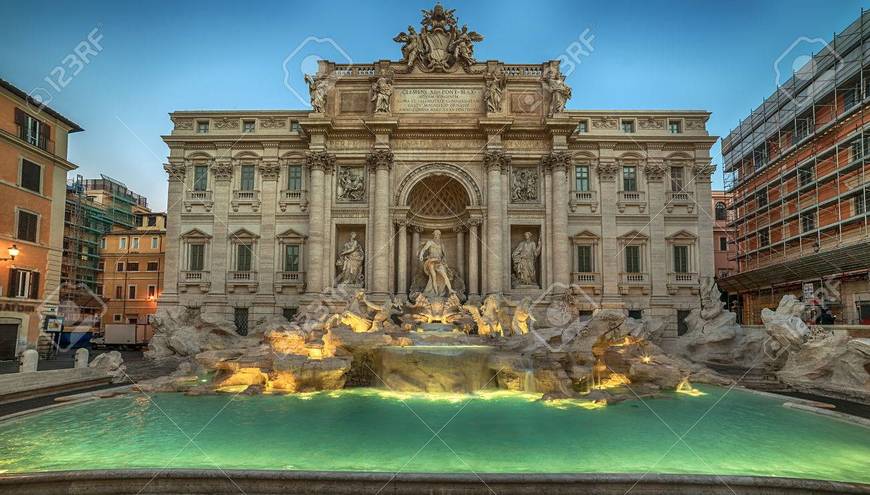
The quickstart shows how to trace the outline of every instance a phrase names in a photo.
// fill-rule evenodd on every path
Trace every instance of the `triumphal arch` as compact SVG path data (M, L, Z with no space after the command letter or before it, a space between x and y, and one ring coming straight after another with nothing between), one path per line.
M175 129L164 138L170 150L166 171L169 177L168 246L163 305L197 307L222 314L240 324L271 314L289 314L314 300L329 300L336 291L363 289L370 300L412 301L421 294L477 302L490 293L515 301L530 298L537 311L569 295L581 315L601 305L666 318L671 336L676 334L679 319L699 304L699 279L713 275L710 148L716 139L705 131L709 112L697 110L567 110L572 94L583 93L582 78L608 76L584 74L569 88L559 60L525 64L480 59L485 37L460 22L456 12L437 5L395 37L396 49L387 59L364 64L320 61L318 72L307 76L311 111L178 111L171 114Z

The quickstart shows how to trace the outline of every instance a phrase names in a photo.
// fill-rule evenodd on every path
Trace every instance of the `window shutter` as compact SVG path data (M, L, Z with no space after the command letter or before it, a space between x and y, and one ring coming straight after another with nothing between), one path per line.
M39 290L40 272L31 272L31 276L30 297L32 299L39 299Z
M25 125L26 116L25 112L18 108L15 108L14 117L15 123L23 128Z
M19 270L15 269L10 269L9 274L9 283L7 293L7 297L13 297L15 296L18 284Z
M51 126L43 122L40 122L41 128L41 134L46 142L50 141L51 139Z

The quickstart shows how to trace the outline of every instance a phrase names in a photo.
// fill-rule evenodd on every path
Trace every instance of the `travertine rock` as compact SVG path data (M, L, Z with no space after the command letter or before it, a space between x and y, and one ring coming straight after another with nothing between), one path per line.
M98 369L105 370L109 375L113 377L112 382L117 383L123 381L126 377L126 366L123 362L123 359L120 352L116 351L110 351L96 356L90 363L88 367Z
M798 349L790 352L783 368L777 373L777 377L785 383L799 389L812 391L818 390L857 399L863 402L870 402L870 375L867 370L870 366L870 352L868 352L868 339L853 339L845 332L836 332L829 336L808 342Z
M226 320L223 316L211 313L201 313L197 311L179 307L159 308L154 317L155 334L149 344L149 348L144 355L153 359L166 357L174 355L183 356L194 356L204 351L226 349L234 349L247 346L260 340L255 336L245 338L237 334L235 326L232 322Z
M811 334L807 325L802 321L801 317L806 305L791 295L784 295L775 311L766 308L761 311L761 317L768 333L783 346L796 348L801 346Z

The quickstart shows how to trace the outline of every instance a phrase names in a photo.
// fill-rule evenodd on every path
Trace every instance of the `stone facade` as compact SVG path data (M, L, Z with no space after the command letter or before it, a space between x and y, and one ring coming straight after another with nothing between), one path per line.
M710 146L717 140L704 129L709 113L702 111L565 111L561 99L570 96L557 62L523 65L474 61L470 46L483 37L472 31L462 50L449 53L431 52L422 61L410 48L409 34L401 33L395 40L405 43L402 61L350 66L321 61L318 74L308 78L314 111L204 111L172 113L175 130L163 138L169 147L169 197L164 305L196 307L243 319L291 312L337 286L358 285L374 298L411 296L421 274L420 248L439 230L451 275L461 286L461 297L475 300L496 292L518 300L529 296L539 310L567 291L577 294L583 312L601 306L636 310L667 319L670 337L676 334L678 312L698 307L698 276L713 276ZM345 259L341 255L353 232L365 256L359 284L348 284L342 273ZM426 35L464 36L434 10L423 21L431 23ZM523 281L516 278L517 247L528 232L535 244L526 250ZM535 279L527 283L530 265Z

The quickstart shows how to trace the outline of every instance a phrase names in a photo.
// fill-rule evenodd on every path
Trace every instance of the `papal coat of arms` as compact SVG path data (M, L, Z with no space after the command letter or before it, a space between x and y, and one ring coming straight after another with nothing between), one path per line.
M399 33L393 40L403 44L402 51L403 59L408 71L416 67L425 72L442 71L452 71L461 66L467 71L476 62L473 55L473 43L483 41L483 36L473 31L469 31L467 26L457 27L458 22L454 13L456 9L446 10L440 3L430 10L423 10L423 18L421 22L421 32L417 33L413 26L408 26L408 31Z

